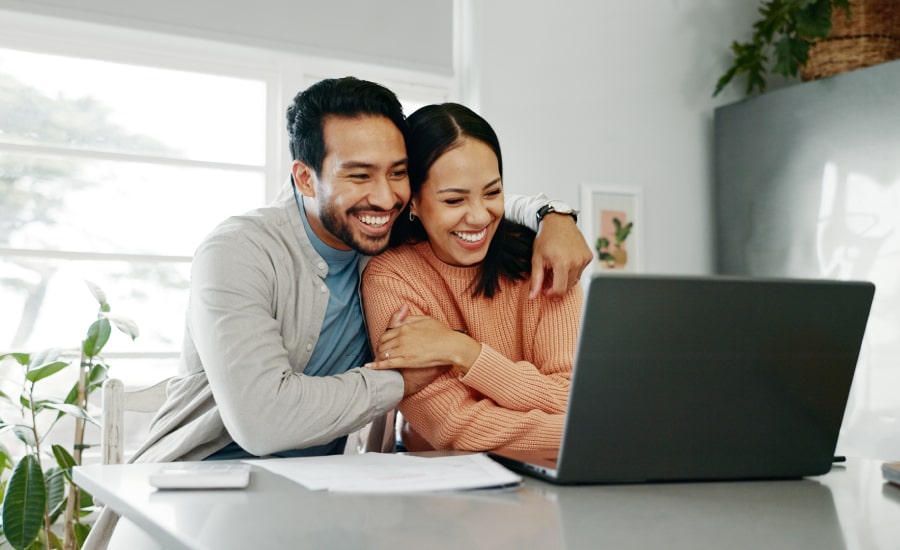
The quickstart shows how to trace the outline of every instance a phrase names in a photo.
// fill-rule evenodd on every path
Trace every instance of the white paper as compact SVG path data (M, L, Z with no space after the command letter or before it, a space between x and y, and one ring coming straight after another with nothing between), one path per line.
M432 457L425 457L387 453L368 453L355 455L339 455L316 457L262 459L243 461L258 466L296 482L312 490L326 490L339 492L390 493L459 490L515 485L521 482L521 477L501 466L482 453Z

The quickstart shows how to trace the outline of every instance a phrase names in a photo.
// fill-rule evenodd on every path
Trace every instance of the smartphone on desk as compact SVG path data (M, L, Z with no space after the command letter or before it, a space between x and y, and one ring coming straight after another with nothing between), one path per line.
M900 462L886 462L882 464L882 472L885 480L895 485L900 486Z
M174 463L162 465L158 470L150 475L149 481L151 485L159 489L240 489L248 486L250 474L250 465L241 463L220 463L214 462L184 463Z

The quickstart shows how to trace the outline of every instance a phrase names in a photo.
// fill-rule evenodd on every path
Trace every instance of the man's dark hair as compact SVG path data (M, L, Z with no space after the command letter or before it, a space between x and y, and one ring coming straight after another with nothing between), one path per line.
M352 77L322 80L296 95L286 114L288 133L290 137L290 149L293 160L299 160L313 168L316 174L320 174L325 155L324 130L325 119L329 116L352 118L368 116L383 116L391 120L405 138L407 127L401 104L393 92L381 85Z
M411 192L414 197L420 192L432 165L445 153L462 145L465 140L472 139L484 143L495 153L500 174L502 179L502 157L498 137L486 120L465 106L454 103L424 106L408 117L407 149ZM528 227L515 223L504 218L500 223L472 284L473 296L483 295L491 299L499 289L500 276L516 281L526 279L531 274L531 256L535 232ZM427 235L420 221L409 219L409 204L397 219L391 233L390 246L427 241Z

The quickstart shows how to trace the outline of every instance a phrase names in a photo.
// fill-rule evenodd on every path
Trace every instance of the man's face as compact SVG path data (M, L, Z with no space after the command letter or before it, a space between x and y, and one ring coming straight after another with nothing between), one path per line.
M324 242L334 248L345 250L354 249L364 254L373 255L386 250L393 221L404 207L410 195L405 144L402 134L388 118L377 116L350 118L331 116L326 119L323 127L325 155L320 176L310 175L315 201L306 201L309 220L313 229Z

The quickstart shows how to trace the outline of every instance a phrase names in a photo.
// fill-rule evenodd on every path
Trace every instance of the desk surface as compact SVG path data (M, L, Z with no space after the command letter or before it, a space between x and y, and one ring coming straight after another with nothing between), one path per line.
M793 481L614 485L560 487L530 479L516 490L400 495L353 495L311 491L255 466L246 490L188 491L157 491L147 483L149 473L159 468L159 464L95 465L76 467L74 475L77 483L171 549L317 548L322 549L371 548L397 550L408 548L539 548L543 549L622 548L700 549L704 548L893 549L900 547L900 488L883 482L878 461L850 459L824 476Z

